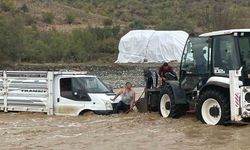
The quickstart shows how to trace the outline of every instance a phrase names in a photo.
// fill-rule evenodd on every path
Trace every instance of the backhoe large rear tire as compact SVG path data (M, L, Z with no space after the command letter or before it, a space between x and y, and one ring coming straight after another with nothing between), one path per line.
M167 85L165 85L162 89L160 98L159 111L160 115L165 118L170 117L174 118L178 118L185 114L186 110L186 106L182 105L179 105L175 104L175 101L173 92L171 86Z
M214 125L225 124L229 121L230 117L230 109L229 96L226 95L229 95L225 93L218 90L207 90L202 93L198 101L196 112L197 118L204 123L211 125Z

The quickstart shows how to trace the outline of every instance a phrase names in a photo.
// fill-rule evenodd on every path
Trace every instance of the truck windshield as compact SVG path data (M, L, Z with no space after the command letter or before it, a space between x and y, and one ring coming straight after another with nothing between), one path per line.
M78 77L80 78L76 78L82 87L83 88L89 93L107 93L111 91L97 78L95 77Z
M240 51L243 63L243 65L246 65L244 66L249 67L250 65L250 33L246 33L240 37L239 38L239 43Z

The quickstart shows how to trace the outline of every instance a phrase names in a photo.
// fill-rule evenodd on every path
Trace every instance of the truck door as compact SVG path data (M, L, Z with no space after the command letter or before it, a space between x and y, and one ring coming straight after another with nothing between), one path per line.
M56 102L55 104L56 106L55 113L59 114L74 115L78 115L79 112L85 108L85 102L87 101L91 101L91 100L87 93L82 85L77 82L76 78L60 78L59 81L59 94L57 94Z
M181 88L185 90L186 91L191 91L196 87L200 85L201 86L208 75L209 73L209 67L210 57L209 59L210 52L210 48L209 39L207 38L199 38L195 37L197 38L189 38L186 44L182 58L181 68L180 79Z

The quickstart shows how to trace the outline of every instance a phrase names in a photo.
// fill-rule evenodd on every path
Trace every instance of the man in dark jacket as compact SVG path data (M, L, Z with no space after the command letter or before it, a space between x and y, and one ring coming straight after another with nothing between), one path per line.
M162 80L162 84L164 84L166 80L177 80L177 78L176 74L173 69L172 65L169 64L165 62L159 69L158 73L159 75Z

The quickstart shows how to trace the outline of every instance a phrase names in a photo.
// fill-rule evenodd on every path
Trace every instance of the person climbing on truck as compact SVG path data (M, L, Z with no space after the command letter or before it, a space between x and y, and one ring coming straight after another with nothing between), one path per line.
M113 111L115 113L119 113L120 111L127 112L133 109L135 102L135 92L132 88L132 84L129 82L128 81L125 85L124 89L120 90L112 100L115 101L115 99L119 96L121 96L121 100L115 107Z
M162 80L162 84L164 84L166 80L177 80L177 76L173 69L172 65L171 65L166 62L159 68L159 69L158 73L160 77Z

